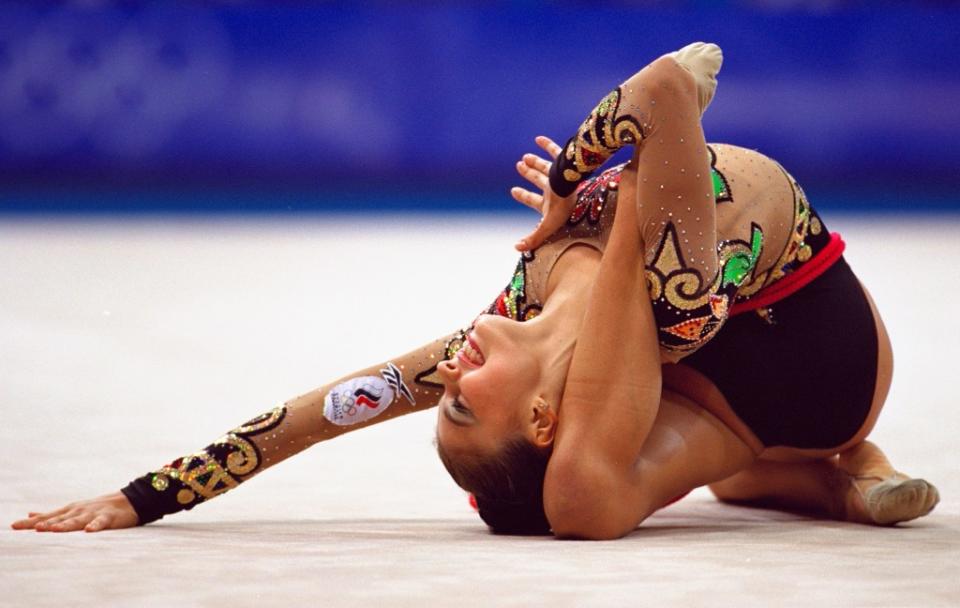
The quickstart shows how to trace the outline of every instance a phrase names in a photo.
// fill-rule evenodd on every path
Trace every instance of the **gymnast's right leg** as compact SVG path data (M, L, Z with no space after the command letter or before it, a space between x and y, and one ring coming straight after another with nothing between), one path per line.
M722 63L722 53L716 45L697 42L656 60L625 81L602 99L579 127L576 134L567 141L551 168L549 180L553 192L563 198L573 193L579 183L586 179L618 150L627 145L639 145L649 137L663 117L670 115L675 118L683 112L670 99L661 97L663 92L654 89L664 84L663 71L677 65L691 75L696 89L696 115L688 118L688 122L697 123L712 99L717 85L716 76ZM667 77L668 87L675 83Z

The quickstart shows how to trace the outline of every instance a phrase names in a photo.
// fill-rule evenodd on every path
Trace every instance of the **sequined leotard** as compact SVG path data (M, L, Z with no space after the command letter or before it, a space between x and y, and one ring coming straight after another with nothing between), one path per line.
M667 364L680 361L704 374L727 399L733 410L765 446L827 448L840 445L860 428L870 409L876 376L877 339L873 315L861 286L843 259L844 243L838 234L830 234L797 183L779 164L753 151L726 145L709 145L718 237L713 238L718 263L716 275L705 289L689 267L711 242L698 228L698 213L710 210L679 203L648 209L646 226L661 227L645 245L646 278L657 325L662 360ZM576 206L565 227L538 249L522 256L507 287L486 311L521 321L535 317L543 307L542 298L551 267L567 248L581 242L603 251L612 224L624 169L621 164L580 185ZM451 344L451 352L459 347L456 338Z
M674 180L670 187L645 184L650 200L638 201L648 286L658 328L662 360L694 359L707 349L728 318L743 310L781 300L841 256L842 242L828 234L795 181L778 164L755 152L721 144L702 149L702 133L690 109L680 113L672 103L655 103L692 84L680 63L661 57L602 100L563 150L565 155L554 163L564 187L574 188L621 146L663 136L668 145L644 149L658 160L658 170L645 174ZM460 330L402 356L362 370L274 408L223 435L202 450L181 457L134 480L122 490L135 509L141 525L216 497L269 467L315 443L373 422L434 406L442 392L436 364L458 351L465 336ZM580 185L578 203L564 228L519 262L509 284L488 310L523 322L541 311L550 270L563 251L579 242L603 251L611 227L619 192L632 188L643 191L637 180L620 180L634 168L616 167ZM716 371L720 390L733 392L754 378L720 374L729 357L718 366L703 365L708 378ZM753 425L750 412L769 415L768 403L745 402L732 405L762 440L763 416ZM766 333L759 339L769 351L790 345ZM677 134L693 125L700 145ZM676 184L685 193L695 192L683 186L693 184L698 194L667 196ZM752 355L771 360L767 350L751 349ZM661 139L642 143L657 146L665 142ZM801 347L816 350L817 344L802 343ZM838 367L824 357L826 369ZM710 155L709 166L699 150ZM172 429L183 421L169 421Z
M754 310L766 315L766 306L788 295L839 259L844 246L838 235L830 235L795 180L777 163L759 153L727 145L709 146L714 197L718 236L706 234L700 228L700 216L713 211L703 203L666 205L647 211L650 239L646 244L645 260L647 280L657 322L662 358L671 363L700 348L717 333L729 315ZM486 311L522 321L535 317L542 308L546 282L553 265L566 249L579 242L603 251L613 221L624 164L606 171L579 186L577 204L566 225L539 248L522 256L507 287ZM702 285L698 274L693 271L699 257L707 258L707 247L714 251L720 267L707 285ZM807 265L815 267L816 273L808 272ZM804 281L789 280L799 275Z
M647 246L645 261L664 360L693 359L710 350L713 336L736 333L719 329L729 317L752 308L765 316L771 303L781 300L828 267L839 257L843 242L831 237L795 182L777 163L755 152L725 145L711 145L710 149L718 232L711 240L724 265L717 289L704 300L684 297L684 267L703 244L691 245L691 236L699 237L695 210L681 204L652 217L656 225L666 226L661 239ZM317 442L372 423L367 419L350 428L323 412L323 403L333 394L367 382L383 388L382 378L390 376L396 397L377 405L389 411L378 410L378 421L433 406L443 390L435 366L460 348L466 327L407 354L360 371L275 408L235 428L199 451L180 457L134 480L122 490L137 511L141 525L196 505L224 493L263 470ZM624 168L616 166L581 185L578 202L565 227L536 250L521 257L507 286L485 311L521 321L535 317L542 308L550 270L564 251L578 242L603 250L612 223ZM723 393L757 388L739 373L732 373ZM765 423L753 423L733 399L731 404L755 432ZM779 341L764 339L776 350L788 348ZM777 412L761 403L755 409ZM704 369L708 377L723 375ZM749 314L760 323L767 323L755 314Z

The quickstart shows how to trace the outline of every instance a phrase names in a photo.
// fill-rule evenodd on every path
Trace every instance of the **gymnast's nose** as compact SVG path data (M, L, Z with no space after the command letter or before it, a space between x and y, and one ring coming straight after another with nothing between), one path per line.
M448 388L455 386L461 375L461 371L454 361L450 360L444 360L439 363L437 370L445 387Z

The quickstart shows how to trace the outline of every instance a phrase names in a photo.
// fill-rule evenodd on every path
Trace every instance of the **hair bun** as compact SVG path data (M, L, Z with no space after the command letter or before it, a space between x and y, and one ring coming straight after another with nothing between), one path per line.
M542 503L501 501L479 497L475 497L479 514L481 518L489 527L492 533L507 535L551 535L551 527L544 511Z

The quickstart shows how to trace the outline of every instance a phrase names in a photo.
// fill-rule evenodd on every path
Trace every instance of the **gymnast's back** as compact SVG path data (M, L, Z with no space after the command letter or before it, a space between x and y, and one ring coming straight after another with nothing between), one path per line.
M522 255L507 286L485 312L524 321L535 317L543 308L550 271L561 255L573 245L584 244L603 252L618 204L630 200L639 204L640 230L644 243L647 282L657 321L663 361L675 362L698 349L717 333L732 310L748 308L752 298L809 262L829 244L830 236L794 178L777 162L753 150L725 144L709 144L708 149L713 192L702 200L636 201L631 179L621 179L631 168L629 164L615 166L579 185L575 206L565 225L537 248Z

